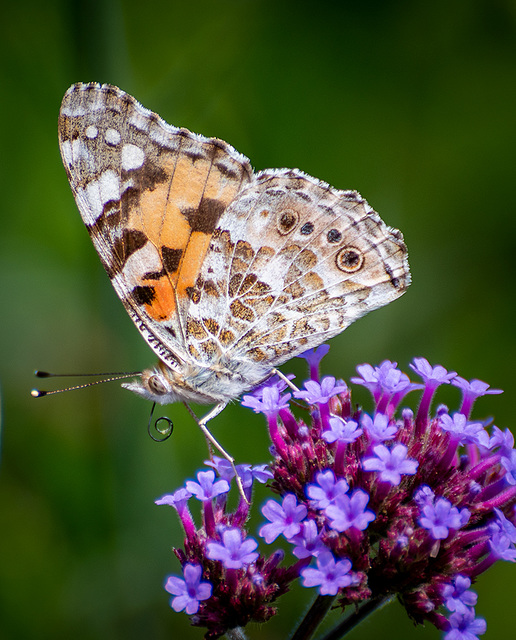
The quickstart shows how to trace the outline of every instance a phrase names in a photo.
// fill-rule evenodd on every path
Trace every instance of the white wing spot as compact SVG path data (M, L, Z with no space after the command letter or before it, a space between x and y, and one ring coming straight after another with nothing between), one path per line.
M79 160L83 160L89 163L92 160L85 143L79 138L70 142L66 141L62 143L61 148L63 158L67 165L70 166L79 162Z
M86 128L85 133L86 137L90 139L93 139L97 137L98 133L98 128L93 125L91 125Z
M121 274L116 275L113 283L116 289L118 283L121 286L122 298L126 295L127 291L141 284L142 265L145 265L145 272L160 271L163 267L159 253L155 246L148 241L143 247L139 249L129 257L125 264Z
M136 169L141 167L145 159L145 155L143 150L139 147L135 145L131 144L125 144L122 149L121 160L121 164L123 169L127 171Z
M116 201L120 199L120 180L118 175L112 170L107 170L100 175L98 179L90 182L85 189L78 190L76 197L84 203L80 208L84 222L88 225L94 224L102 214L105 205L111 201Z
M120 142L121 138L121 135L118 130L112 128L108 128L105 133L105 139L108 144L112 145L116 145Z

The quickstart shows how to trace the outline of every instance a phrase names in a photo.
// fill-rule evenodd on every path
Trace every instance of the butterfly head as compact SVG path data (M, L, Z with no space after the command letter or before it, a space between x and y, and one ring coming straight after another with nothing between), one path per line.
M146 399L159 404L170 404L179 401L183 399L180 389L181 383L181 377L179 372L159 361L155 367L144 369L139 378L130 382L122 384L122 387L129 390Z
M170 404L180 401L190 401L204 404L217 401L187 384L186 380L194 380L194 371L189 371L190 367L185 363L180 366L172 367L159 360L157 366L143 370L138 379L122 384L122 387L127 389L146 399L161 405Z

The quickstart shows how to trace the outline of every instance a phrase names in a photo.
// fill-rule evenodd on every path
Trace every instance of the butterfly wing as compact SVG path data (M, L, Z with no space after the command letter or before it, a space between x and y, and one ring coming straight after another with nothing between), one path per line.
M195 287L195 296L190 306L189 348L201 358L216 351L228 362L239 363L243 375L260 377L265 369L269 369L339 333L360 316L395 299L404 293L410 281L406 247L400 232L389 228L357 192L339 191L320 181L295 170L264 170L236 198L221 217Z
M118 295L141 333L158 356L168 362L177 362L189 357L186 351L187 333L185 319L195 283L209 247L213 232L227 206L253 175L248 159L221 140L203 137L169 125L158 116L144 108L133 98L116 87L96 84L77 84L70 88L63 99L59 120L59 140L62 157L79 210L97 251Z

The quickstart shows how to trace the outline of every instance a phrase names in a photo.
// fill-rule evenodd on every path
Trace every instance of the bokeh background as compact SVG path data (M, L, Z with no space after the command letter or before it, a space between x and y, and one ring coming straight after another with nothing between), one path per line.
M0 639L132 639L202 638L202 630L189 627L186 615L172 612L162 586L165 576L179 569L169 549L182 540L175 512L152 502L193 476L207 454L202 436L180 405L167 410L177 426L171 440L159 446L147 437L148 404L114 384L39 400L29 397L35 367L59 372L132 371L152 364L155 358L136 331L109 284L76 209L59 156L56 125L60 99L71 82L92 80L117 84L173 124L223 138L249 157L256 168L298 167L339 187L358 189L390 224L403 230L409 249L414 283L401 300L360 320L334 341L323 371L349 379L358 363L396 359L405 370L412 357L421 355L469 378L477 377L505 390L505 394L481 399L474 416L495 415L499 427L515 427L516 125L516 3L512 0L283 2L278 0L161 1L113 0L84 2L3 2L0 29L0 201L1 355L3 408L3 451L0 474ZM265 421L235 404L211 425L216 435L240 462L260 463L269 460ZM515 569L505 563L480 578L478 613L488 618L487 640L506 638L514 631ZM352 638L439 638L435 628L414 628L399 605L393 603L353 632ZM310 600L306 590L296 589L280 601L280 613L268 626L249 628L250 639L284 639ZM459 392L444 390L438 398L457 408ZM282 367L303 376L301 361ZM257 503L251 529L262 522Z

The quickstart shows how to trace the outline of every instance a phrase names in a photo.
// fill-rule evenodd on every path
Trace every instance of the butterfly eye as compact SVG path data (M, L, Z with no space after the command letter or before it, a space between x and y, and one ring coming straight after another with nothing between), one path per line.
M347 273L354 273L360 270L364 261L364 256L359 250L351 246L342 248L337 254L336 259L336 264L339 269Z
M285 209L279 212L277 220L277 224L278 230L281 235L285 235L289 233L296 227L299 220L299 213L292 209Z
M162 376L156 375L151 375L147 381L148 386L150 390L158 395L164 395L170 392L170 390L163 380Z

